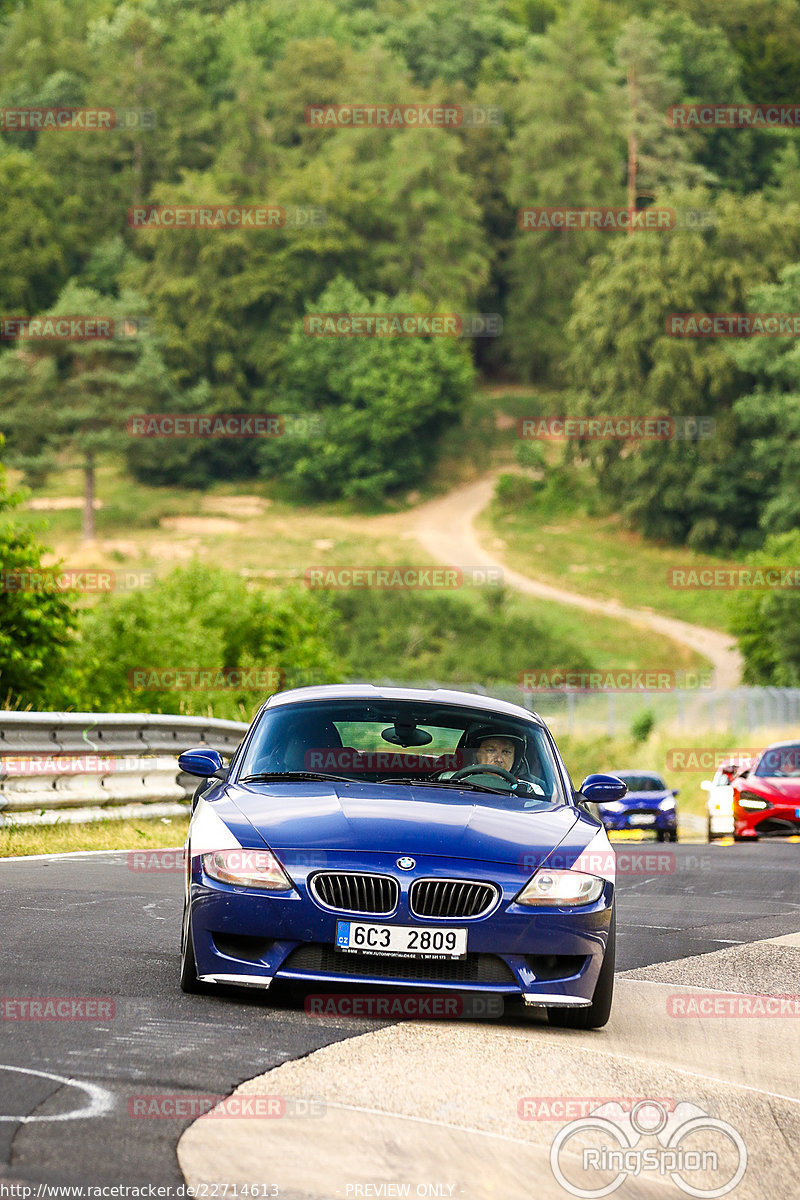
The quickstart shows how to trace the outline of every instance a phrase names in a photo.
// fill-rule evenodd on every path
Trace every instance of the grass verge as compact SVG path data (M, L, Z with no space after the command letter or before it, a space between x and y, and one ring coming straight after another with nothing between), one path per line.
M5 826L0 829L0 858L87 850L152 849L182 846L188 829L189 816L180 816L141 820L104 820L86 824L62 823L51 826Z

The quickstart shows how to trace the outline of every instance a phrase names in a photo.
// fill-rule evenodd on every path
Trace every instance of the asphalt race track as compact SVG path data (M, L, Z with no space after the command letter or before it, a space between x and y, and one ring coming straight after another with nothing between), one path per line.
M143 1119L128 1115L131 1099L155 1094L191 1097L228 1094L241 1082L322 1047L382 1027L379 1022L307 1017L299 1000L283 994L225 993L207 997L185 997L178 989L178 943L183 883L179 871L144 873L129 870L127 853L93 855L0 861L0 901L4 915L0 953L0 995L5 998L90 997L113 1000L113 1017L102 1020L3 1020L0 1024L0 1182L179 1185L183 1181L176 1154L177 1139L194 1118ZM800 927L800 846L785 842L764 842L753 846L618 844L618 972L796 932Z

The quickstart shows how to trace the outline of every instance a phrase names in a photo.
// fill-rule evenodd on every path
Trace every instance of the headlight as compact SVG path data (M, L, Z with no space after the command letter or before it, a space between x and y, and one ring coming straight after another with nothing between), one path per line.
M744 809L755 810L762 810L770 807L769 802L751 792L743 791L738 799L738 806Z
M658 807L662 810L671 810L675 808L675 798L672 796L668 796L658 803Z
M584 872L567 870L548 870L542 867L526 885L517 898L517 903L535 906L556 906L585 905L596 901L602 893L605 881L601 878Z
M602 812L617 813L624 811L626 806L622 803L618 801L610 801L612 802L600 803L598 806Z
M275 856L269 851L260 851L244 849L229 849L203 855L203 868L206 874L217 881L238 886L276 890L289 890L294 886Z

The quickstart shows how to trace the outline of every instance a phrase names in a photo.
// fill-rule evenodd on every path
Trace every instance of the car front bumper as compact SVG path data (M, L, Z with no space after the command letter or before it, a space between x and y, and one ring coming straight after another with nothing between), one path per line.
M296 886L292 891L273 892L235 887L212 880L204 873L200 857L193 859L190 892L192 934L198 977L206 982L267 987L273 980L326 985L488 993L522 997L528 1004L582 1006L591 1002L608 939L614 892L613 884L606 882L599 900L588 906L546 909L517 905L514 900L529 876L510 865L492 864L491 875L483 864L428 857L417 861L415 870L402 878L388 869L397 856L375 854L345 862L338 856L334 869L392 873L400 884L400 900L394 912L387 917L327 910L312 897L308 885L312 872L286 866ZM345 953L336 948L337 921L344 919L386 924L468 929L467 958L456 960ZM429 877L483 879L500 887L501 897L484 917L468 919L430 919L413 916L408 905L408 890L414 879Z

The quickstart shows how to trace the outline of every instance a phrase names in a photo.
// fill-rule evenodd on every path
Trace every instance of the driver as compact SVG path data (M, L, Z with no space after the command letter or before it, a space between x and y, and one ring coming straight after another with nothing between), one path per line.
M510 774L519 781L520 795L544 796L544 788L531 775L526 755L526 746L524 737L510 729L495 731L485 725L465 732L460 741L458 750L463 751L476 767L481 765L499 769ZM441 778L448 777L443 771Z
M518 747L511 737L499 735L484 736L479 740L476 753L476 763L500 767L507 771L511 772L514 765Z

